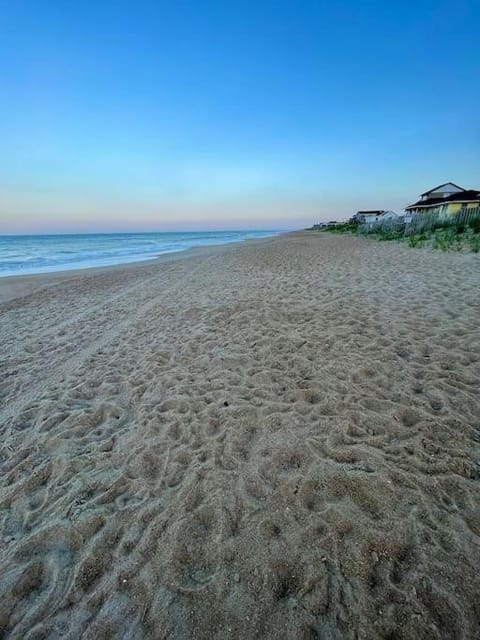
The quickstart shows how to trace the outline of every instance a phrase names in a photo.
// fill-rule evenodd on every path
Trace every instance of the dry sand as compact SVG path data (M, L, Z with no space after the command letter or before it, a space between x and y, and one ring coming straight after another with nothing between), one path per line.
M480 396L480 257L438 253L350 237L301 233L137 266L0 282L1 312L0 623L4 637L22 639L261 638L382 639L478 638L480 614Z

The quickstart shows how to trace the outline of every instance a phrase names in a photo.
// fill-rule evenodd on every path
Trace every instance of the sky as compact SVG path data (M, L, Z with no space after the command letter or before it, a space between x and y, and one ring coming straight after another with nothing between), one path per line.
M267 0L169 2L141 0L92 1L15 0L0 3L0 233L26 233L232 229L294 229L319 221L346 218L358 209L401 209L425 190L447 180L480 190L480 51L478 31L480 4L477 0L400 2L341 0L335 2Z

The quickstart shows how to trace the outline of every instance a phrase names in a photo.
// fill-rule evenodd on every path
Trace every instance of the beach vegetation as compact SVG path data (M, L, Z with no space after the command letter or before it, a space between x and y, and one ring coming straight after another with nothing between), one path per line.
M480 216L477 216L470 220L468 224L472 231L477 234L480 233Z
M473 253L479 253L480 249L480 234L476 234L469 238L470 251Z
M393 230L386 230L378 233L378 239L386 241L399 239L402 235L399 231Z
M421 246L422 241L421 238L421 234L417 235L408 236L407 241L408 246L415 248Z
M348 221L348 222L332 225L327 226L322 230L336 233L357 233L358 229L358 223L355 221Z
M458 217L442 218L429 217L424 220L418 219L411 223L400 221L390 224L370 226L363 224L359 224L354 220L342 223L331 223L322 227L321 230L333 233L358 233L380 241L402 241L412 248L418 248L425 247L446 252L450 251L480 253L480 215L469 219L458 215Z

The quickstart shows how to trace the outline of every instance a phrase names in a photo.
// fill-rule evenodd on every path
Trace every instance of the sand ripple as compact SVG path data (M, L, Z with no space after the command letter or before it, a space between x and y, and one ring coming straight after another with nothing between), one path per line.
M360 239L313 234L299 234L155 264L66 277L1 305L0 454L0 627L5 638L179 638L466 639L478 637L480 578L480 393L480 262L475 255L445 255Z

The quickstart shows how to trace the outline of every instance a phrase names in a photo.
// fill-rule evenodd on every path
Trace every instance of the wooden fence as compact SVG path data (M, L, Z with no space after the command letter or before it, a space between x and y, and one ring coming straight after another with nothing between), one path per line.
M402 217L369 223L365 223L358 226L358 231L365 234L374 233L389 233L408 236L426 232L442 226L449 226L454 227L467 226L471 220L480 218L480 204L472 208L463 207L458 213L451 215L447 215L439 213L426 213L409 215Z

